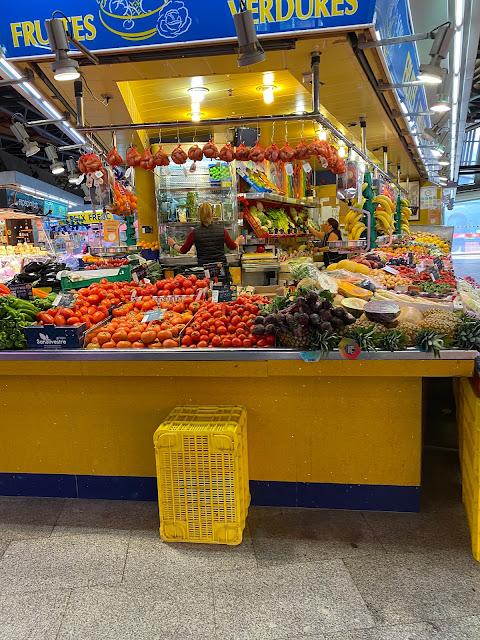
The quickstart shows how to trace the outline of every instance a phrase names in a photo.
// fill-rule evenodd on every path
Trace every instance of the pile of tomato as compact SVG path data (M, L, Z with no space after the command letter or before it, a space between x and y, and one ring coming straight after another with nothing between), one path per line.
M198 279L197 276L193 275L186 277L182 275L177 275L175 278L165 279L157 281L154 285L149 285L155 287L156 293L155 295L164 297L171 296L189 296L196 295L198 291L208 288L209 284L208 279Z
M131 302L120 309L113 310L118 312L123 311L122 316L118 313L107 323L93 330L86 336L86 349L119 349L170 348L180 347L179 338L187 325L193 317L191 310L180 313L172 311L167 311L161 320L144 322L145 313L135 308L135 303Z
M257 303L265 303L264 299L257 296L239 297L235 302L217 303L205 303L196 314L193 320L187 327L181 340L181 347L198 348L214 347L219 348L247 348L256 346L263 347L273 346L275 340L273 336L258 337L251 334L255 319L259 312L259 307Z

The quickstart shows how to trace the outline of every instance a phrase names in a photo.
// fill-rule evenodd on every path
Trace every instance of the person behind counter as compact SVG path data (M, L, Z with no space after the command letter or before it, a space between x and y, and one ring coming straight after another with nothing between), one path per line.
M179 246L173 238L168 238L168 244L182 254L186 254L194 245L196 250L198 265L203 266L206 264L220 262L227 266L227 260L225 252L225 245L232 250L237 249L243 242L243 237L239 236L236 240L232 239L226 228L219 225L213 224L213 209L210 203L202 203L198 209L198 213L201 224L189 233L183 245Z
M326 267L333 262L339 261L341 257L339 253L328 249L328 242L341 241L342 239L342 235L339 226L339 221L333 218L328 218L326 222L322 226L322 231L317 231L313 226L309 225L310 232L316 237L322 240L321 250L323 253L323 261Z

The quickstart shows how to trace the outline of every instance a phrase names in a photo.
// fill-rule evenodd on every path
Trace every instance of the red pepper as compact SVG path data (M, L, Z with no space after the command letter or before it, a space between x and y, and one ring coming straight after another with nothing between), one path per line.
M10 289L5 285L1 283L0 284L0 295L3 296L10 295L11 293Z

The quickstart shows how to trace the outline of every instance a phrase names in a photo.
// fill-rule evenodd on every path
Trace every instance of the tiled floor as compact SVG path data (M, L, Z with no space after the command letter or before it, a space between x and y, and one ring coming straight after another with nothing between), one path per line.
M421 514L400 514L252 508L244 543L238 549L219 546L166 545L159 540L156 504L148 503L12 498L0 498L0 640L473 640L480 637L480 566L471 559L468 533L459 494L458 475L451 456L435 455L427 466L423 509Z

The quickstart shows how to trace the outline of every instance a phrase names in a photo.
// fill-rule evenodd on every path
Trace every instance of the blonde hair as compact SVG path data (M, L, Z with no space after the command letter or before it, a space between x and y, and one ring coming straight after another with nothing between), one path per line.
M204 201L198 208L198 212L199 218L203 226L207 226L211 225L213 221L213 209L210 203Z

